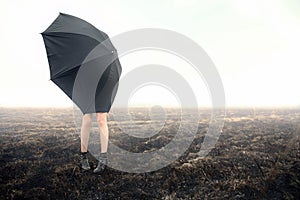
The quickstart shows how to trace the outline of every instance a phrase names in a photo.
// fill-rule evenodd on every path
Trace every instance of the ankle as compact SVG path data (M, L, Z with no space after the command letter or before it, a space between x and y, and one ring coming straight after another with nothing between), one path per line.
M88 150L84 151L81 150L80 153L82 154L86 154L90 152Z
M86 159L87 157L88 152L81 152L80 154L82 158Z
M107 156L108 153L106 152L100 152L100 156L103 155L103 156Z

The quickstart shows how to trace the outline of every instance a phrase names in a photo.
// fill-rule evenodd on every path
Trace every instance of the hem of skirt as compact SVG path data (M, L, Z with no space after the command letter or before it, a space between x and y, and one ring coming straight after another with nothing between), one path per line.
M107 113L111 110L96 110L98 111L88 112L82 113L83 115L86 114L101 113L103 113L107 112Z

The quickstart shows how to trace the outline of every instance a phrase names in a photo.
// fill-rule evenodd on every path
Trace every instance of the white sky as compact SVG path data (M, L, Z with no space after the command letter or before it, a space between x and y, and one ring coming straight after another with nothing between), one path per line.
M112 37L123 32L139 28L162 28L176 31L187 36L201 45L215 63L224 84L227 106L300 106L300 94L299 90L300 82L300 61L299 57L300 47L300 3L296 0L216 0L212 1L196 0L125 0L65 1L37 1L29 0L23 1L9 0L0 2L0 22L1 26L0 49L1 60L0 73L0 106L72 106L73 104L57 86L49 80L50 74L44 44L40 33L45 30L56 17L61 12L77 16L88 21ZM135 67L151 63L168 65L179 71L186 70L189 66L174 56L159 52L143 51L130 54L120 59L125 74ZM130 100L130 104L152 103L148 101L155 92L161 94L155 99L157 104L167 104L174 105L179 104L175 97L168 91L162 88L147 86L137 91ZM209 96L201 77L187 77L193 88L200 105L210 105Z

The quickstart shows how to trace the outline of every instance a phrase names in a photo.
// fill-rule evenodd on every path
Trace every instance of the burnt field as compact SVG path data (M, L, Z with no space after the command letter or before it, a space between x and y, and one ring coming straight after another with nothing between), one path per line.
M300 109L227 109L222 132L213 150L204 158L200 158L197 153L201 147L201 143L208 129L210 114L209 110L200 110L202 117L198 124L198 131L192 143L179 159L167 166L156 171L141 173L130 173L108 168L101 175L96 175L89 171L81 171L80 166L80 142L78 127L74 121L73 108L0 108L0 172L0 199L300 199ZM151 137L151 141L141 139L137 140L122 134L120 130L115 127L116 123L111 115L109 115L110 140L115 144L129 151L140 153L144 151L153 151L166 145L172 138L178 126L177 120L170 120L160 134ZM88 154L92 169L96 167L97 161L93 155ZM133 114L143 115L143 112L136 109ZM170 111L172 119L172 112L177 116L177 110ZM139 129L144 126L141 119ZM159 158L151 162L160 162Z

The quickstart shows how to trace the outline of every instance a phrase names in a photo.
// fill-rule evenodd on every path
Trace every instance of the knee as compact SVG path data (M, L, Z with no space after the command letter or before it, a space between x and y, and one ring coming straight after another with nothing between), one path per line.
M82 120L83 126L91 126L92 122L92 118L91 115L85 115L83 118L83 122Z
M106 126L107 124L107 120L106 113L97 113L97 121L100 127L102 126Z

